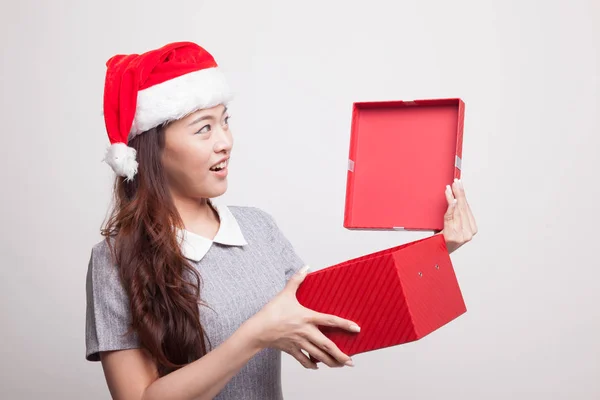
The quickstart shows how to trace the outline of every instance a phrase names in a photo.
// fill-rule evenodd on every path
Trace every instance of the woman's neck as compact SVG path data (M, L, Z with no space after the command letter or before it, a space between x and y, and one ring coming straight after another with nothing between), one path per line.
M176 208L181 218L186 230L212 240L218 231L220 223L218 215L211 205L209 199L204 198L199 200L190 198L185 198L174 196L173 200Z

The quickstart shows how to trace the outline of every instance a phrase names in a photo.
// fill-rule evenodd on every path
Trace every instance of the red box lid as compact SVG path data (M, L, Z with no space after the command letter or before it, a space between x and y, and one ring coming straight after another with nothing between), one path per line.
M351 229L390 229L441 230L443 226L443 217L448 205L444 194L445 186L452 183L455 178L460 178L461 170L463 128L465 104L460 98L405 101L359 102L353 104L344 222L344 227Z
M337 328L319 327L342 351L351 356L356 354L401 344L421 339L467 311L442 234L434 236L353 259L308 274L296 293L299 303L308 308L319 312L336 315L356 322L361 328L361 333L354 333Z

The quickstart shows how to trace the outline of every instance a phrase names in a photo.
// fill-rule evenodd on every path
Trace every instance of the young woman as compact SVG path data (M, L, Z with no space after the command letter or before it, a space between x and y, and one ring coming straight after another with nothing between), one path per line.
M177 42L142 54L116 55L107 62L104 98L104 114L110 145L105 160L116 173L114 209L102 232L105 239L93 247L87 277L86 357L89 361L101 361L110 392L115 399L281 399L280 362L281 350L293 355L305 368L317 368L304 351L331 367L352 366L352 360L318 330L317 326L334 326L353 332L361 330L354 322L304 308L296 300L295 293L306 275L307 269L270 215L259 208L215 205L209 199L222 195L227 189L228 164L233 145L227 105L231 97L226 81L212 56L195 43ZM446 190L449 206L443 233L451 252L469 240L477 230L459 181Z

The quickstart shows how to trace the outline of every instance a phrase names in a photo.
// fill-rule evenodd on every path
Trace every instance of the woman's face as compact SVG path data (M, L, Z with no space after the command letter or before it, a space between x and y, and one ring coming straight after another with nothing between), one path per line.
M227 186L228 161L233 144L233 140L228 124L229 117L225 106L221 105L212 108L200 110L193 113L186 117L171 123L165 128L165 144L162 156L163 165L172 194L178 196L197 198L211 198L219 196L226 192Z

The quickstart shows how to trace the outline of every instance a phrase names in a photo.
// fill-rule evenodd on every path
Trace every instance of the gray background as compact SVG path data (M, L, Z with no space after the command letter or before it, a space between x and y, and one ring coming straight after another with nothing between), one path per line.
M596 1L360 1L94 1L21 1L3 2L0 11L2 173L0 317L0 399L105 399L108 395L100 365L84 362L85 273L91 246L100 239L99 230L110 200L112 172L101 160L108 142L101 113L105 61L116 52L139 52L177 40L195 40L215 54L237 92L231 119L236 141L230 169L230 189L220 202L259 206L273 214L302 257L316 269L359 255L428 236L431 232L349 232L342 227L351 107L352 101L460 97L466 102L463 170L467 194L480 227L479 236L452 256L469 313L417 343L356 356L354 369L308 371L285 355L283 376L286 398L407 399L600 399L600 262L598 257L600 117L600 3Z

